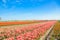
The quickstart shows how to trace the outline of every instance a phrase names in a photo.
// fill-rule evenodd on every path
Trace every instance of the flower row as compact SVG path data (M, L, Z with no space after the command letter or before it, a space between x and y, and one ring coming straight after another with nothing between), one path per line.
M53 25L55 24L55 21L51 21L47 22L41 23L40 24L28 25L30 26L19 28L21 27L13 29L8 29L8 28L4 30L1 32L0 33L0 40L37 40L38 39L45 34L48 29Z

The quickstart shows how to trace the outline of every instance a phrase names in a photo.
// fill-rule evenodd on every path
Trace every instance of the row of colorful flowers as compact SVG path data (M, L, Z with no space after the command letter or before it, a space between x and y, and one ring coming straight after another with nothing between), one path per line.
M24 24L28 24L37 23L42 22L46 22L46 20L34 20L30 21L26 20L27 21L11 21L7 22L9 21L1 22L0 21L0 26L4 26L13 25Z
M23 27L19 28L21 27L17 28L10 29L8 28L2 30L4 31L0 31L0 40L37 40L46 33L47 30L50 29L51 26L55 24L56 21L47 21L49 22L39 23L41 24L30 25L26 27Z

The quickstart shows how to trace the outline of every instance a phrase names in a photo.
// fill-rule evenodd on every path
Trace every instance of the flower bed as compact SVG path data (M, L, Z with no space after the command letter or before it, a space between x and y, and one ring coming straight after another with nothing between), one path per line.
M8 28L2 30L1 28L2 31L0 33L0 40L37 40L46 33L47 30L51 28L51 26L55 24L55 21L51 21L49 22L45 22L41 24L40 22L40 24L30 25L29 26L20 28L21 27L17 28L10 29Z

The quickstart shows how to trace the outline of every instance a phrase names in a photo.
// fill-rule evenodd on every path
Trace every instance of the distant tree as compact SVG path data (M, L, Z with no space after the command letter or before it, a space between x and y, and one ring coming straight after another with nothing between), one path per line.
M1 16L0 19L1 21Z

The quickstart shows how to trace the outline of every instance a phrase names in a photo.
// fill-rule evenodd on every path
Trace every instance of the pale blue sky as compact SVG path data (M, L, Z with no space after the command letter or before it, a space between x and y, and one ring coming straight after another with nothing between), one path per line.
M60 19L60 0L0 0L0 16L2 19L3 20L35 20L33 19L40 20L46 20L53 19L51 20L55 19L58 20L56 19Z

